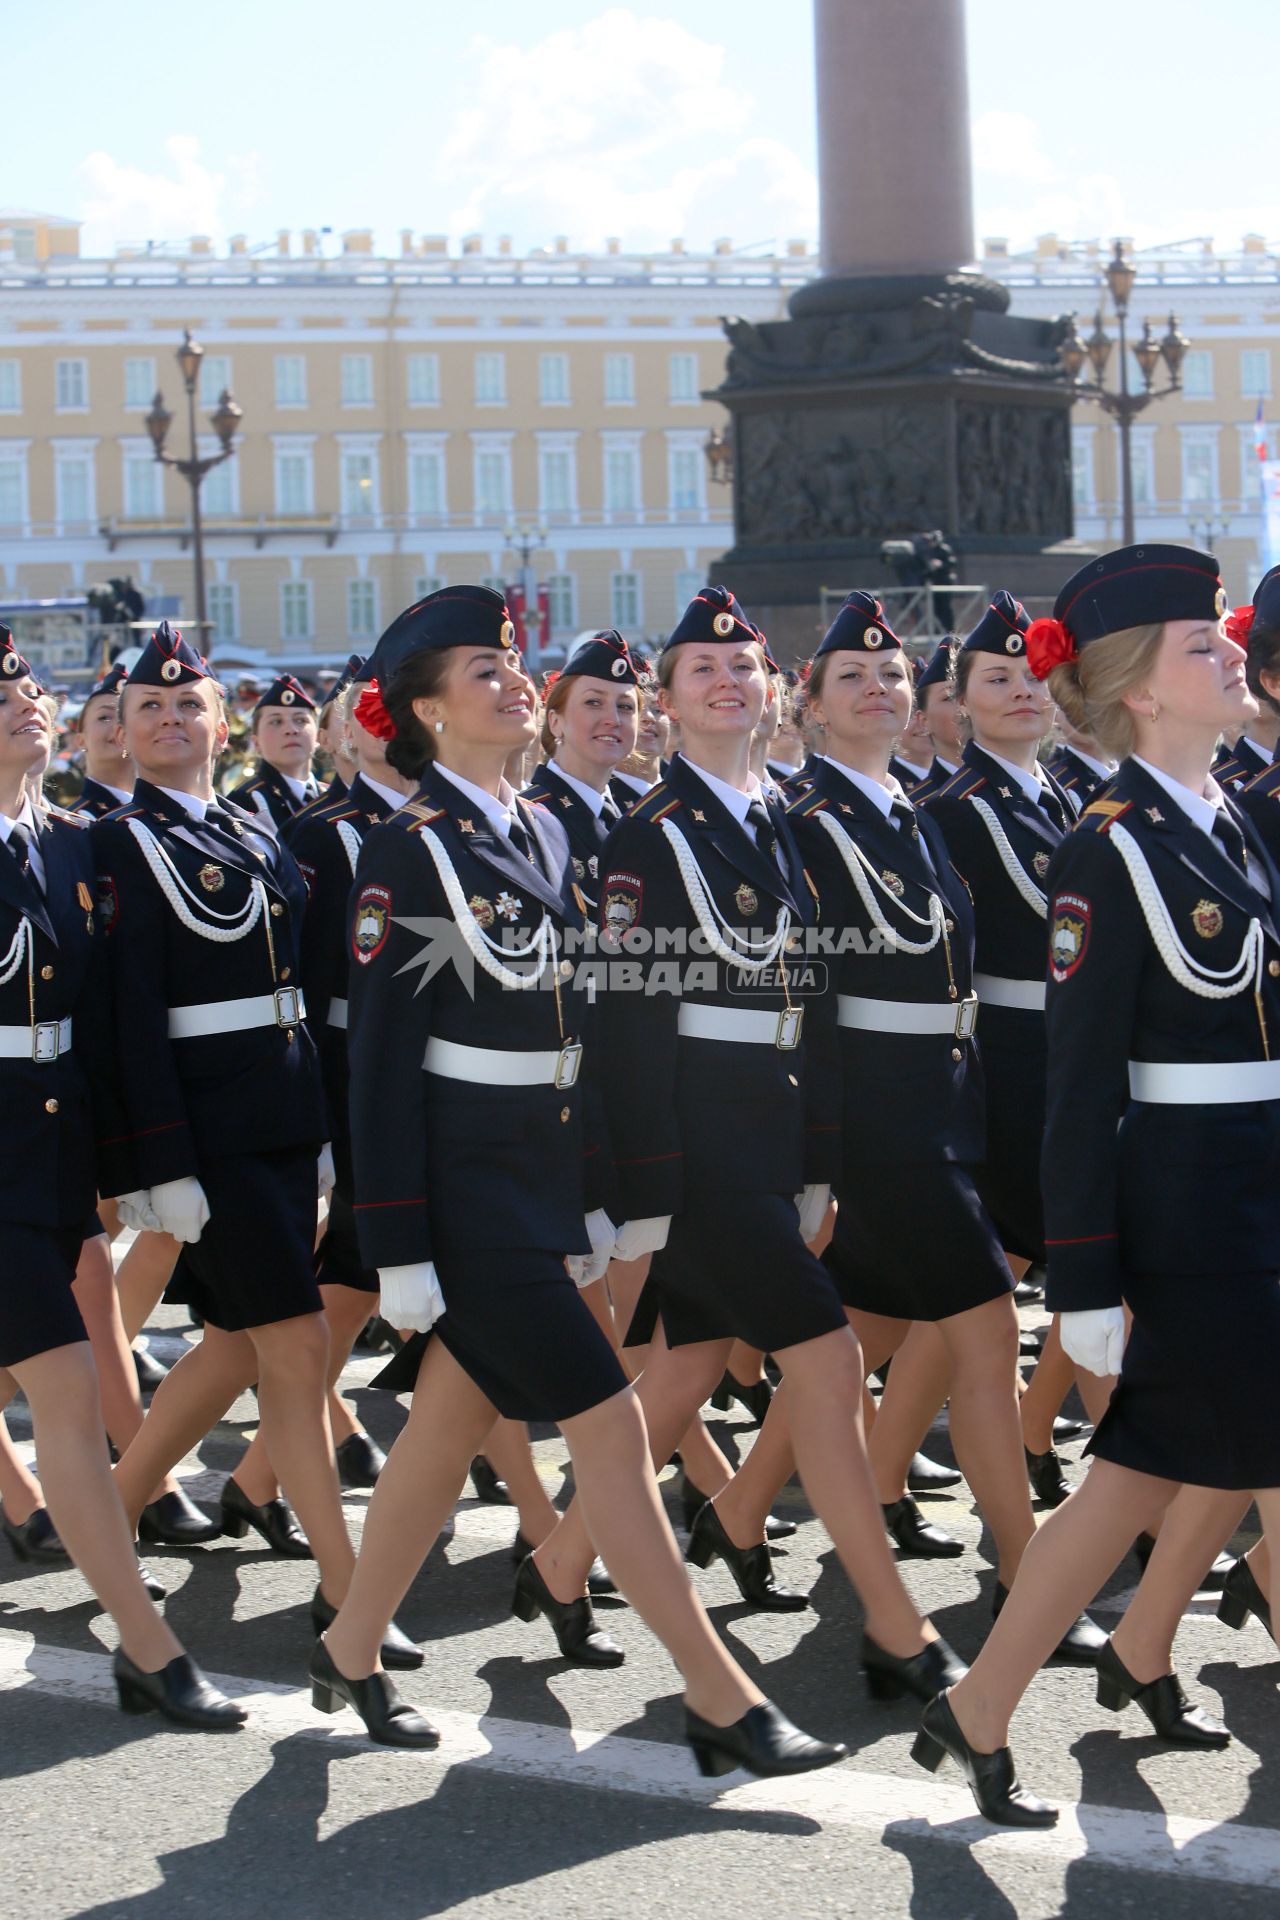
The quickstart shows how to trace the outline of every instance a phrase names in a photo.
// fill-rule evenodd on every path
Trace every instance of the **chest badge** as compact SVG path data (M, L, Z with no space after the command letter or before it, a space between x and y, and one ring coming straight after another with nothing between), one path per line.
M496 913L509 923L514 923L523 909L523 902L521 898L505 890L497 896L496 907Z
M563 808L567 809L571 808L573 801L572 796L565 795L560 798L560 803Z
M695 809L692 812L692 819L699 824L706 824L705 812Z
M585 878L586 870L584 862L576 857L572 857L572 868L576 879L580 881Z
M1036 875L1042 879L1047 875L1050 863L1050 855L1043 851L1037 851L1033 857L1033 865Z
M468 906L480 929L486 929L492 926L495 918L495 910L493 904L481 895L473 895L468 902Z
M882 882L900 899L905 893L905 884L899 875L888 869L884 869L880 875Z
M750 916L756 912L759 904L758 895L754 890L744 883L736 889L734 897L737 908L743 915Z
M1222 908L1217 902L1201 899L1191 913L1191 921L1195 932L1204 939L1212 939L1221 932L1224 924Z
M1164 817L1158 807L1152 807L1146 810L1147 817L1152 823L1159 824L1163 822Z
M206 893L215 894L221 891L225 885L225 875L222 868L212 863L208 863L200 869L197 877L200 885Z
M997 789L1001 798L1008 799L1012 799L1012 791L1007 787L1003 786Z

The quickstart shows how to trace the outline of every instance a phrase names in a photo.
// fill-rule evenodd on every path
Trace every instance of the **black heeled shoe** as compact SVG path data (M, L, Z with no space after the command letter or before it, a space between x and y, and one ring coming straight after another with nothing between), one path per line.
M292 1512L283 1498L277 1498L258 1506L251 1502L232 1477L223 1484L220 1500L221 1532L231 1538L242 1538L251 1525L272 1551L283 1557L299 1559L313 1557L310 1547Z
M933 1493L959 1484L963 1477L959 1470L934 1461L918 1451L913 1457L907 1475L907 1490L912 1493Z
M788 1775L833 1765L849 1755L845 1745L817 1740L795 1727L772 1702L764 1701L750 1708L741 1719L727 1727L718 1727L685 1707L685 1735L702 1776L718 1777L741 1768L759 1777Z
M379 1315L373 1315L354 1338L353 1346L359 1350L375 1354L386 1351L395 1352L401 1344L397 1332Z
M505 1481L501 1480L485 1456L480 1455L473 1458L470 1468L470 1476L476 1496L484 1504L511 1505L509 1490Z
M1018 1306L1036 1304L1044 1298L1043 1286L1025 1276L1016 1283L1013 1292L1014 1301Z
M157 1672L144 1672L120 1648L113 1655L113 1672L121 1710L131 1715L155 1711L176 1725L212 1731L231 1731L243 1725L248 1717L247 1710L214 1688L188 1654L177 1655Z
M1099 1705L1112 1712L1121 1712L1131 1701L1142 1710L1156 1735L1172 1746L1223 1749L1231 1743L1231 1735L1227 1728L1202 1709L1191 1705L1176 1673L1170 1672L1149 1683L1138 1683L1125 1667L1108 1639L1099 1658L1096 1697Z
M200 1509L180 1489L163 1495L143 1507L138 1524L138 1537L149 1544L166 1544L184 1547L211 1541L222 1537L223 1527Z
M744 1601L760 1610L790 1612L808 1609L808 1596L780 1587L774 1574L769 1546L764 1540L746 1549L738 1547L729 1537L712 1502L708 1501L697 1514L689 1533L687 1557L692 1564L704 1569L718 1556L730 1571Z
M956 1558L964 1553L963 1544L944 1530L926 1522L914 1500L907 1494L895 1502L881 1507L886 1527L904 1556L922 1558Z
M436 1748L440 1742L439 1731L398 1695L386 1672L376 1672L363 1679L353 1680L339 1672L322 1638L314 1648L309 1665L313 1707L322 1713L335 1714L348 1704L362 1718L369 1738L377 1743L406 1748Z
M989 1821L1005 1827L1048 1828L1057 1825L1059 1811L1026 1791L1017 1780L1010 1749L1006 1746L985 1754L971 1748L955 1719L945 1692L927 1704L911 1750L912 1760L929 1772L936 1772L948 1754L957 1764L967 1780L981 1815Z
M947 1642L939 1636L913 1656L899 1657L891 1655L864 1631L861 1663L869 1695L874 1702L889 1703L909 1692L925 1704L960 1681L969 1670Z
M1044 1453L1033 1453L1024 1447L1028 1477L1032 1492L1046 1507L1057 1508L1071 1495L1072 1488L1065 1475L1060 1457L1052 1447Z
M1237 1631L1243 1627L1249 1615L1253 1615L1273 1638L1271 1607L1258 1584L1246 1557L1241 1555L1234 1563L1225 1577L1222 1596L1217 1611L1218 1619Z
M167 1376L169 1370L146 1349L132 1348L131 1352L140 1394L152 1394Z
M1235 1563L1234 1557L1224 1550L1217 1555L1200 1583L1198 1591L1203 1592L1220 1593L1224 1591L1227 1577ZM1156 1545L1155 1537L1144 1531L1135 1538L1132 1550L1142 1572L1146 1570Z
M711 1406L718 1411L727 1412L735 1400L749 1413L757 1426L762 1425L775 1391L767 1377L748 1385L740 1381L727 1369L711 1398Z
M38 1506L24 1523L16 1525L0 1512L0 1526L18 1561L70 1565L70 1556L60 1540L47 1509Z
M404 1633L393 1620L387 1626L380 1647L380 1657L384 1667L395 1670L416 1670L423 1665L425 1656L421 1648ZM310 1618L315 1635L318 1640L337 1617L337 1609L325 1599L321 1587L317 1586L310 1604Z
M1071 1416L1059 1415L1054 1418L1051 1431L1051 1438L1054 1443L1067 1441L1079 1437L1088 1429L1090 1423L1084 1419Z
M592 1598L621 1598L616 1585L599 1556L593 1560L587 1576L587 1593ZM511 1550L511 1560L517 1566L521 1565L535 1549L527 1539L518 1531Z
M348 1489L373 1487L386 1463L386 1456L366 1432L356 1431L335 1448L340 1484Z
M694 1486L684 1473L679 1496L684 1526L687 1533L691 1530L698 1513L710 1498ZM766 1542L793 1537L798 1530L796 1522L771 1513L766 1518L764 1532Z
M145 1591L153 1603L159 1603L168 1598L169 1589L148 1566L139 1561L138 1572Z
M1076 1666L1096 1668L1108 1638L1085 1611L1068 1628L1049 1656L1049 1659ZM992 1597L991 1612L993 1620L998 1619L1008 1598L1008 1589L997 1580Z
M557 1600L545 1583L531 1554L522 1563L518 1571L511 1606L512 1615L529 1624L540 1614L547 1620L555 1634L561 1657L573 1665L592 1668L615 1668L624 1663L626 1653L597 1624L589 1599L584 1593L568 1603Z

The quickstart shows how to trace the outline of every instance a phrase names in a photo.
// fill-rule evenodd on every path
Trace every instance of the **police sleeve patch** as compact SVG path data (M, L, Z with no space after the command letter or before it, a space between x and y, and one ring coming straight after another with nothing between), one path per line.
M644 884L642 879L624 872L616 872L609 875L602 890L602 911L603 931L618 941L641 922Z
M352 932L352 952L357 964L368 965L375 959L386 943L391 922L391 894L387 888L370 883L363 888L355 904Z
M1079 896L1068 893L1055 898L1049 945L1052 976L1056 983L1062 983L1079 969L1087 950L1091 926L1091 904Z

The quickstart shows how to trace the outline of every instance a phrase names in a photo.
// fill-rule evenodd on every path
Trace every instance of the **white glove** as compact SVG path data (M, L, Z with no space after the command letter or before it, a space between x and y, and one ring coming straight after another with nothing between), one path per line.
M116 1208L121 1224L138 1232L151 1231L161 1231L160 1223L154 1211L149 1190L133 1190L116 1197Z
M1061 1344L1069 1359L1101 1378L1120 1374L1125 1341L1125 1326L1123 1308L1117 1306L1059 1314Z
M325 1143L320 1152L317 1163L319 1199L328 1200L332 1193L336 1184L336 1172L332 1147L331 1143Z
M569 1276L580 1289L602 1278L612 1257L617 1233L616 1227L604 1209L597 1209L585 1216L584 1226L591 1244L591 1253L566 1255L566 1266Z
M426 1332L446 1312L434 1262L425 1261L378 1269L380 1292L380 1314L396 1330Z
M831 1188L829 1183L811 1183L794 1199L799 1216L799 1227L802 1240L807 1244L815 1238L821 1227L831 1198Z
M618 1231L613 1250L613 1257L623 1261L634 1261L663 1249L667 1241L672 1215L647 1217L626 1222Z
M203 1188L194 1175L182 1178L157 1185L151 1191L151 1206L160 1230L168 1233L181 1242L196 1243L210 1217L210 1211Z

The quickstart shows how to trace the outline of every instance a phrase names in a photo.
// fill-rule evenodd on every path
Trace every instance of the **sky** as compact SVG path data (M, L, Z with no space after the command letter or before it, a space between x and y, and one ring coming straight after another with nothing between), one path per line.
M373 228L379 251L398 252L399 232L509 235L518 254L567 236L572 251L598 249L613 235L628 252L666 246L678 234L696 251L725 236L747 251L818 232L810 0L659 0L629 7L590 0L489 0L484 9L415 0L219 0L217 7L175 9L139 0L62 0L58 6L11 8L6 21L5 153L0 168L0 208L34 209L83 220L85 254L203 234L273 243L277 229L328 229ZM1130 0L968 0L969 83L975 166L975 235L1005 237L1016 252L1050 230L1066 241L1131 236L1140 247L1208 236L1229 250L1250 230L1280 243L1280 125L1262 81L1280 54L1280 7L1272 0L1164 0L1155 8ZM911 126L888 123L867 137L909 141Z

